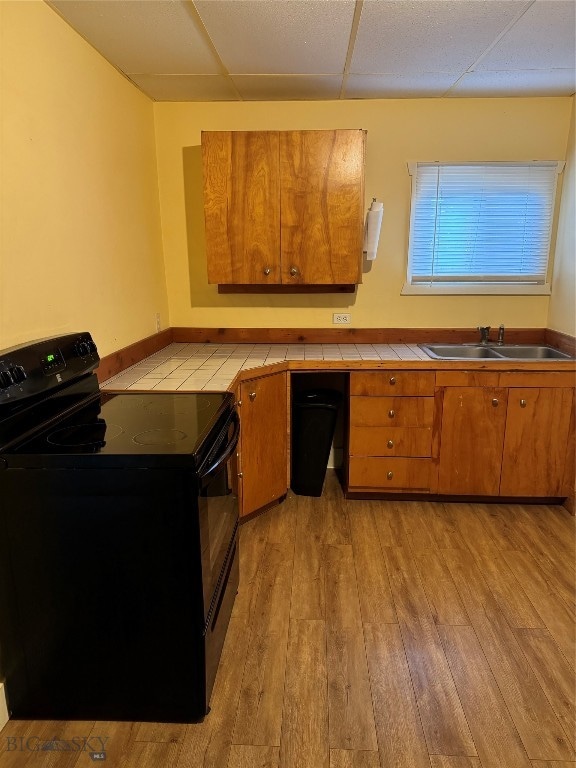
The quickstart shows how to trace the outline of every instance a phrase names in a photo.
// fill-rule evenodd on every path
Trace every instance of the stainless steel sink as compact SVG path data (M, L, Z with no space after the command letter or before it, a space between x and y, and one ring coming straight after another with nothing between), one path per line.
M429 356L436 359L453 360L485 359L544 360L572 360L576 359L552 347L544 345L504 345L500 346L492 345L458 344L428 344L419 345Z
M442 345L438 344L429 344L427 345L419 345L425 352L433 358L458 360L465 359L502 359L502 356L495 352L492 347L479 345L455 344L446 344Z
M506 358L520 359L524 360L545 359L572 360L574 358L554 348L543 345L502 345L497 348L497 353Z

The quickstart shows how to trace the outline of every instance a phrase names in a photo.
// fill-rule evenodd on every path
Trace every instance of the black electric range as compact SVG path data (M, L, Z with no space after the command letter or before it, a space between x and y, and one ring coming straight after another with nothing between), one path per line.
M0 352L0 643L3 649L0 672L5 676L9 708L14 717L195 722L205 716L238 583L236 471L234 465L239 428L232 393L101 393L93 370L100 360L90 334L82 333L46 340Z

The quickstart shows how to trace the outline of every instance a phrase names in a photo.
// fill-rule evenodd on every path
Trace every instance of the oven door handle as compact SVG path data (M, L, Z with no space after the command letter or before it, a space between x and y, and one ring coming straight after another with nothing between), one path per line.
M214 472L227 461L234 451L238 443L240 431L240 420L236 411L233 411L231 418L231 423L234 423L234 431L223 453L217 458L215 462L211 465L199 475L201 481Z

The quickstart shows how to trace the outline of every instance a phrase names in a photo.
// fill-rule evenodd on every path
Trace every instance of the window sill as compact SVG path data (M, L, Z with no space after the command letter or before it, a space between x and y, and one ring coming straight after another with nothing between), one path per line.
M465 284L424 284L414 285L405 283L401 291L401 295L426 295L430 296L437 295L551 295L551 284L537 285L507 284L475 283Z

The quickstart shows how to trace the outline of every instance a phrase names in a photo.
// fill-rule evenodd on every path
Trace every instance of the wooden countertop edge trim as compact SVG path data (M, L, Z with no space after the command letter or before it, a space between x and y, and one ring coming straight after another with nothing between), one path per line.
M511 363L507 361L497 361L493 360L488 363L483 361L446 361L429 359L431 360L391 361L297 361L291 360L243 370L232 381L227 390L234 391L242 382L282 372L310 372L335 371L342 372L396 370L467 371L473 372L523 373L532 372L536 373L551 372L561 373L574 372L574 383L576 387L576 361L556 361L552 363L524 362Z
M275 343L282 344L329 343L379 344L458 343L477 341L475 330L467 329L246 329L238 328L232 329L171 327L143 339L102 358L96 373L100 383L119 373L172 343ZM292 370L318 369L337 370L403 368L475 370L575 370L573 361L559 361L552 363L527 362L523 363L469 361L409 360L385 361L287 361L281 365L289 364ZM547 343L569 354L576 355L576 338L550 329L506 329L507 339L511 343ZM268 366L268 372L274 372L273 366Z

